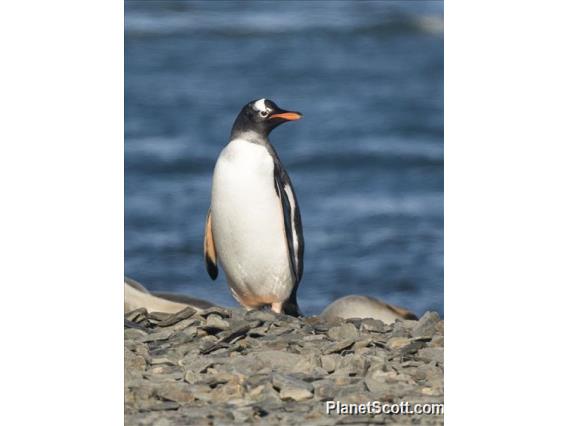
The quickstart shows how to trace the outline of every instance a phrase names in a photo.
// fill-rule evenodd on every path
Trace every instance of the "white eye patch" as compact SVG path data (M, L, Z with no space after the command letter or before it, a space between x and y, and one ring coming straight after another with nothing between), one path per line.
M256 101L253 105L254 109L255 109L262 112L266 112L267 110L267 108L265 104L265 100L264 98Z

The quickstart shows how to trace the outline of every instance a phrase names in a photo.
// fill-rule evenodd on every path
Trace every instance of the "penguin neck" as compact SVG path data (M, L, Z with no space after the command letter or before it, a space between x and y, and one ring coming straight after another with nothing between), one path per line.
M252 130L248 130L236 129L234 127L231 133L230 140L231 141L238 139L247 141L253 143L259 144L265 146L269 146L270 144L267 135L260 134L256 131Z
M259 132L248 130L244 131L238 130L236 132L234 128L231 134L229 143L235 140L244 140L244 141L263 146L276 163L280 162L278 155L268 139L268 137L258 133Z

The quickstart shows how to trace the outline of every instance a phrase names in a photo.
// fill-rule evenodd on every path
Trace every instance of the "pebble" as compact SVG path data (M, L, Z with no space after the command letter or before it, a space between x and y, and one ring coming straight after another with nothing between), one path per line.
M148 334L148 333L144 331L137 328L129 328L124 331L124 336L126 341L132 340L136 340L145 338Z
M290 376L275 373L272 378L272 383L275 389L279 391L281 399L292 399L296 401L301 401L312 398L313 385Z
M162 364L175 365L178 363L177 362L165 357L157 357L151 359L150 362L151 365L157 365Z
M157 389L157 395L161 398L166 400L173 401L179 403L186 403L193 402L195 399L194 395L191 393L189 385L182 383L175 382L173 383L167 383Z
M328 372L328 373L332 373L336 368L337 363L340 358L340 356L336 354L330 354L328 355L322 355L321 358L321 362L322 368Z
M170 315L157 324L161 327L165 327L170 326L188 318L192 316L196 313L195 309L189 306L176 313Z
M334 342L330 344L325 345L322 349L322 353L325 354L329 354L333 353L340 352L347 349L353 345L355 340L351 339L350 340L346 340L338 342Z
M337 387L333 381L324 379L319 381L313 382L314 394L315 398L323 401L332 400L338 391Z
M280 397L285 400L287 399L291 399L295 401L303 401L312 398L313 396L311 392L305 389L297 388L283 388L280 392Z
M333 327L329 329L327 333L330 339L337 341L354 340L360 335L357 329L354 324L350 323L346 323L339 326Z
M250 320L258 320L264 322L270 322L274 321L277 317L275 313L271 311L264 311L254 310L252 311L248 311L245 315L245 319Z
M361 323L360 327L361 331L376 332L382 332L384 328L384 323L380 320L368 318L366 318L361 321Z
M147 342L153 342L161 340L166 340L170 338L172 336L174 332L171 330L164 330L166 331L161 331L149 334L140 339L140 342L146 343Z
M212 314L207 316L206 324L206 328L210 330L216 330L221 331L226 330L230 328L230 323L227 321L223 320L221 316L217 314Z
M427 361L434 361L440 364L444 362L444 355L443 348L439 347L431 347L427 348L423 348L418 351L418 357L423 358Z
M434 312L428 311L421 317L417 323L412 331L412 337L424 336L431 337L436 333L436 327L440 320L438 313Z
M391 335L397 337L410 337L411 333L411 329L403 322L399 320L392 325L392 330Z
M363 403L374 400L386 402L414 401L423 402L443 402L443 330L443 322L435 312L428 312L418 321L398 321L388 326L378 320L366 319L324 321L318 317L297 319L267 311L248 311L213 307L204 311L184 310L174 314L147 313L143 308L125 314L124 346L125 358L125 424L191 425L278 424L298 425L367 424L443 424L443 416L345 416L325 415L324 403L333 400L349 403Z
M412 341L408 338L404 337L394 337L390 339L389 339L387 343L387 345L390 349L395 350L402 348L410 344L411 342Z

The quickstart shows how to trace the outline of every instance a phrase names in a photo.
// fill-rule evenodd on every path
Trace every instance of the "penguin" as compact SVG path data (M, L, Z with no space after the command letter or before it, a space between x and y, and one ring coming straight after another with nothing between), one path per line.
M336 300L325 308L320 315L324 320L329 321L335 318L369 318L378 319L387 324L393 323L397 320L417 320L418 318L411 312L403 308L393 305L388 304L378 299L369 296L349 295Z
M230 290L235 299L247 310L269 306L274 312L297 316L301 315L297 300L297 290L303 274L304 242L299 204L291 180L268 137L273 129L284 123L301 119L302 113L283 110L273 100L259 99L247 103L241 110L233 124L229 141L219 155L213 173L210 208L207 214L204 235L204 253L206 268L213 281L217 278L219 265L224 270Z
M216 305L208 301L191 297L184 295L170 293L150 292L147 288L137 281L128 277L124 277L124 313L140 308L144 308L149 312L177 313L190 305L199 312Z

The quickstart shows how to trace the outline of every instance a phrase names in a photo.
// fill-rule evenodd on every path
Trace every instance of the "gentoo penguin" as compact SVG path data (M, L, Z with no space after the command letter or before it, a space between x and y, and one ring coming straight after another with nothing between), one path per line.
M130 278L125 277L124 282L124 313L129 312L135 309L144 308L149 312L154 312L175 313L180 311L189 306L194 307L198 312L216 305L204 300L181 295L165 293L151 293L140 283Z
M326 320L330 320L334 318L369 318L378 319L387 324L393 323L397 319L403 320L404 319L417 320L418 318L411 312L403 308L385 303L378 299L366 296L350 295L336 300L326 307L322 312L320 316Z
M248 103L242 108L233 125L229 141L220 154L215 166L212 185L211 205L206 220L204 242L204 251L207 270L212 279L216 279L218 272L218 261L223 268L231 291L236 300L248 310L269 305L274 312L300 316L296 295L298 286L302 277L304 244L300 211L291 181L268 137L272 130L283 123L300 119L301 113L282 110L272 100L260 99Z
M203 299L196 298L181 294L176 293L164 292L152 292L151 294L159 298L173 302L187 305L195 308L204 310L213 307L218 306L213 303Z

